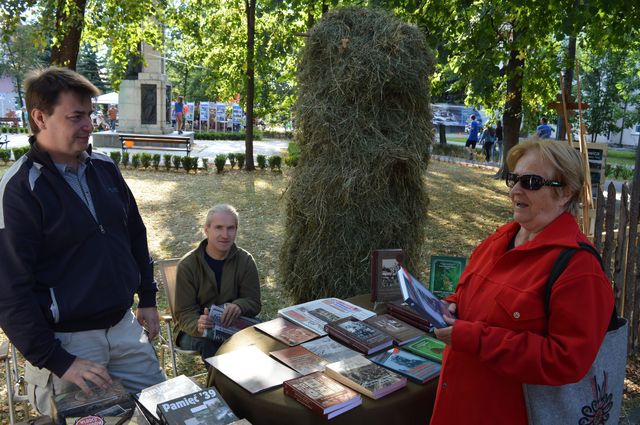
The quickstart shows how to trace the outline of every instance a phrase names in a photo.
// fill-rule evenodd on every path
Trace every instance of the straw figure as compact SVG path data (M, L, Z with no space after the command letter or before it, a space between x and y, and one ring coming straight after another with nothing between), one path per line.
M299 69L299 96L295 111L300 158L286 193L286 232L280 259L280 273L285 290L298 302L324 297L347 297L370 291L369 259L372 250L382 248L403 248L410 264L421 264L428 201L424 178L428 157L428 148L433 139L428 78L433 68L433 56L419 30L386 12L370 9L344 8L329 13L310 31Z

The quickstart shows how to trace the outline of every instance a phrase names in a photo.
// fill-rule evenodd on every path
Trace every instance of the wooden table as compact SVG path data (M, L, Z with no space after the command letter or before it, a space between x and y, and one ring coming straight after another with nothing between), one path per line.
M281 387L253 395L225 376L214 368L210 368L207 386L215 386L238 417L248 419L253 425L288 425L327 424L327 420L317 415L289 396L285 396ZM373 400L363 395L363 404L331 420L332 425L351 425L355 424L378 425L401 424L405 425L418 424L425 425L429 422L433 408L438 380L434 379L423 385L408 382L407 387L377 400ZM251 327L237 333L223 344L216 354L224 354L253 344L265 353L287 347L286 345ZM372 310L369 294L348 299L353 303Z

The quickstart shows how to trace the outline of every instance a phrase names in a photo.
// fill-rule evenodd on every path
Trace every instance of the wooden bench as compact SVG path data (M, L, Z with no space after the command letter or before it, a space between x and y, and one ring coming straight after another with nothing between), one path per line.
M7 123L11 125L8 126L18 127L19 123L19 119L18 118L14 118L0 117L0 125L3 124Z
M120 140L123 153L130 149L139 149L156 150L160 149L165 150L175 150L186 151L187 156L189 156L191 151L191 138L187 136L161 135L148 135L126 134L119 134L119 140ZM179 145L179 147L175 147L175 145Z

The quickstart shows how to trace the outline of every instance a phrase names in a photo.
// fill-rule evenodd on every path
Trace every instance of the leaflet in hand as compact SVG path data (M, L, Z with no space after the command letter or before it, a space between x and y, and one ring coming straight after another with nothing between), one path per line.
M456 317L448 310L447 305L432 293L418 280L413 276L403 267L397 273L405 302L412 308L424 316L436 328L442 328L450 326L444 319L445 317L454 318Z
M212 305L209 311L209 316L214 322L213 328L205 330L204 336L213 340L222 342L229 338L232 335L241 330L261 322L257 319L244 316L239 317L228 326L223 326L221 320L222 314L224 310L224 306Z

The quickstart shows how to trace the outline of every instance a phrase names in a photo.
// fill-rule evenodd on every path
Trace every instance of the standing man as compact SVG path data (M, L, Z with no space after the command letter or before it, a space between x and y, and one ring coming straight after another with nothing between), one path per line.
M224 305L224 311L221 318L223 326L227 326L241 315L254 316L261 311L260 287L257 267L252 255L235 244L239 220L237 211L231 206L224 203L215 206L208 212L204 228L205 238L197 248L184 256L178 264L175 300L176 330L176 342L180 348L199 351L203 360L214 355L222 341L214 341L203 336L205 330L213 327L213 322L208 314L210 305Z
M114 378L120 379L128 391L135 392L166 379L142 326L146 326L151 340L159 333L159 323L155 297L157 290L153 277L153 264L148 251L145 229L133 196L115 164L106 156L92 152L88 142L93 128L91 120L91 98L100 93L87 79L69 69L52 67L34 72L25 79L27 108L33 134L30 138L31 149L5 173L0 183L0 325L27 361L25 372L30 403L42 414L49 414L52 394L66 392L76 385L89 395L95 387L106 388ZM134 294L139 296L135 317L131 310Z
M536 134L539 138L544 139L549 139L551 138L551 134L553 130L548 124L547 122L548 122L546 117L542 117L540 120L540 124L537 128L536 130Z
M469 133L465 146L466 148L470 148L470 159L473 159L477 142L478 142L478 134L481 127L480 123L476 119L475 114L470 116L471 119Z
M108 110L108 116L110 123L110 129L113 133L114 132L116 131L116 127L118 110L116 106L115 105L111 105L111 106Z

